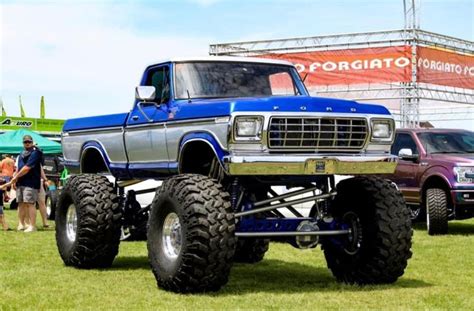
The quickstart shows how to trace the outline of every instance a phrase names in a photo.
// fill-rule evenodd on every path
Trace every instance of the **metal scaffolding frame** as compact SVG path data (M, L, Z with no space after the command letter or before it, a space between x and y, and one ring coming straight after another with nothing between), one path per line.
M411 80L407 83L381 83L377 84L325 86L310 88L310 92L325 96L367 101L377 100L388 106L402 127L418 127L421 121L443 121L447 119L445 111L439 112L439 108L453 109L459 112L456 121L464 115L464 120L474 120L474 90L423 83L417 82L417 47L432 47L444 49L466 55L474 55L474 42L423 30L419 28L419 0L404 0L405 18L405 29L355 33L339 34L305 37L301 37L271 40L266 40L211 44L209 50L209 55L224 56L256 56L266 54L294 53L302 52L397 46L411 46ZM443 103L445 107L440 107L435 103Z
M345 48L363 48L383 46L397 46L414 42L421 46L426 46L444 48L463 53L470 54L474 53L474 42L440 34L420 29L399 29L397 30L391 30L356 33L337 34L308 37L300 37L280 39L210 44L209 54L213 55L254 56L263 54L314 51L339 50Z

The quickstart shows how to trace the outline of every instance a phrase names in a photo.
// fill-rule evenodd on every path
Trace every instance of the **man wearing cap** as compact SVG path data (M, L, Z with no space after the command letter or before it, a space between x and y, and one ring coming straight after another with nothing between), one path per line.
M16 189L19 212L19 223L18 230L25 230L25 232L31 232L36 231L36 208L35 204L38 198L39 192L41 185L41 153L34 146L32 137L26 134L23 138L24 151L19 155L17 172L11 180L11 184L16 183ZM25 221L27 213L29 217L29 224L27 228L25 225Z

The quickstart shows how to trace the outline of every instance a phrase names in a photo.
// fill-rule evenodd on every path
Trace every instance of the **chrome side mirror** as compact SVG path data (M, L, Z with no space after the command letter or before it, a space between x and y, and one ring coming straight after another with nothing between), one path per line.
M412 150L409 148L403 148L399 150L398 157L404 160L414 161L418 159L418 155L417 154L413 154Z
M402 148L404 149L400 149L398 155L401 158L409 156L413 156L413 153L411 149L407 148Z
M156 90L154 86L137 86L135 90L135 98L139 100L146 101L153 101L156 97Z

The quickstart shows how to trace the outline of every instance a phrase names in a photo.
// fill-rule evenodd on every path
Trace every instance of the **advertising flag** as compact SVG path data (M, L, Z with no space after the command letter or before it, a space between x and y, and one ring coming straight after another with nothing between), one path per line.
M20 112L21 117L26 117L26 115L22 104L21 95L19 96Z
M44 119L45 117L45 107L44 96L41 96L40 109L40 118Z

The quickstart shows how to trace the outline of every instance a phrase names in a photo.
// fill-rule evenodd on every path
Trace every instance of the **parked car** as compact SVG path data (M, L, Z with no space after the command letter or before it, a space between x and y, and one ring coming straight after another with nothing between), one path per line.
M51 181L46 192L46 208L47 214L49 219L54 220L55 216L56 206L59 194L63 184L62 176L65 169L62 156L56 155L44 155L44 164L43 168L45 172L46 177Z
M391 149L392 154L399 155L399 161L394 175L389 178L396 183L401 191L411 211L413 221L426 218L428 234L445 234L448 230L448 221L455 219L466 219L474 216L474 133L466 130L442 129L398 129L396 133L395 140Z
M285 61L256 58L221 57L203 57L171 60L149 66L144 72L132 110L128 113L66 120L63 130L62 143L66 167L75 175L70 177L61 194L56 212L56 238L60 255L66 265L84 268L103 268L111 265L118 251L123 224L141 224L146 213L135 200L139 192L126 192L126 186L148 179L163 180L151 203L147 231L149 260L159 287L176 292L216 291L226 283L234 261L252 263L263 260L270 238L283 237L293 246L303 249L322 245L328 266L338 280L351 284L378 284L395 282L404 272L411 254L412 223L401 194L392 183L375 175L393 173L397 158L389 153L394 134L394 119L385 107L335 99L310 97L293 64ZM302 215L294 206L313 201L314 207L308 215ZM278 195L271 187L280 185L292 190ZM336 175L355 175L335 184ZM112 184L104 175L112 174L116 181ZM285 210L293 217L285 217Z

